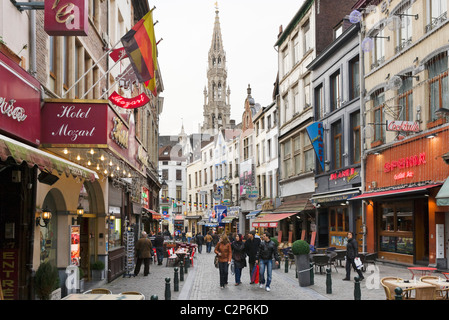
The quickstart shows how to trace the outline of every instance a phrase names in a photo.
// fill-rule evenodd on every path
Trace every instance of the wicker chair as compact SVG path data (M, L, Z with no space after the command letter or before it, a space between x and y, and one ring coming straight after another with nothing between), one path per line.
M415 299L418 300L436 300L436 287L432 286L434 287L430 287L420 288L415 290Z
M134 291L128 291L124 292L121 292L120 295L139 295L143 296L143 300L145 300L145 295L140 292Z
M448 300L449 296L449 288L442 289L438 288L436 288L435 299L438 300ZM421 282L433 284L433 283L427 281L425 281L430 279L434 280L438 280L439 277L435 276L422 276L420 279Z
M395 286L388 283L385 283L385 280L395 280L400 279L398 280L403 280L403 279L395 277L385 277L380 280L380 282L381 284L384 289L386 296L386 300L395 300L395 291L394 291L396 287Z
M96 289L92 289L85 292L82 294L111 294L113 293L109 290L104 288L94 288Z

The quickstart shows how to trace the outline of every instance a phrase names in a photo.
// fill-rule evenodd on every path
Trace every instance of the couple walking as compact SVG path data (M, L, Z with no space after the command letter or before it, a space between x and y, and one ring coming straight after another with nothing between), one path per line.
M250 275L255 265L259 264L259 277L260 289L265 285L266 291L270 291L270 287L272 278L272 258L274 257L277 265L279 262L279 256L276 246L272 240L271 242L270 234L266 231L262 237L262 241L258 236L257 238L254 230L250 232L245 243L244 244L242 235L237 235L235 240L231 245L228 238L224 233L221 238L215 249L215 252L218 256L220 276L220 287L225 288L227 284L228 274L228 267L231 262L231 259L234 259L235 271L235 285L241 284L241 273L243 268L246 267L246 254L249 257ZM265 270L267 270L267 274L266 285L265 283Z

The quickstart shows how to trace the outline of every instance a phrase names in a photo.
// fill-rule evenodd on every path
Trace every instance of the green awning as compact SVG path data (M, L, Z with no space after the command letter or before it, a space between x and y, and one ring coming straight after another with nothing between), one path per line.
M436 204L439 206L449 206L449 177L444 183L440 189L436 197Z
M233 216L230 216L232 217L226 217L221 220L221 223L230 223L237 217Z

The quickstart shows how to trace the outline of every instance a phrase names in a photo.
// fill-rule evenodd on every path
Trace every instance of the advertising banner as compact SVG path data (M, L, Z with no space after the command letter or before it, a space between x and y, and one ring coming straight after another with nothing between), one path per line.
M322 122L314 122L313 124L309 125L306 129L309 137L314 149L319 163L323 171L325 170L324 165L324 152L323 131L323 126Z
M78 225L71 225L70 228L70 263L71 265L80 266L80 226Z

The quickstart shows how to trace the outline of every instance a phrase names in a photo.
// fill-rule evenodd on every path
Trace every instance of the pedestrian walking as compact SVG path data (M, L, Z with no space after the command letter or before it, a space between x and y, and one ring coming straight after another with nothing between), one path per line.
M256 262L259 264L259 278L260 288L263 288L264 283L266 291L271 291L272 272L272 268L273 258L275 259L277 266L279 263L279 256L277 248L275 244L271 239L269 232L264 232L262 238L256 258ZM267 270L267 274L266 285L264 276L265 272L265 268Z
M231 246L232 250L232 259L234 260L235 280L235 284L236 286L240 284L241 284L241 273L243 268L246 267L246 258L245 247L243 241L243 237L241 234L237 234L234 241Z
M155 238L154 243L155 243L156 253L157 257L158 265L162 265L163 260L164 256L164 251L163 246L164 242L164 238L161 232L159 232Z
M215 247L214 251L218 256L219 265L220 285L221 290L226 287L228 283L228 272L229 266L231 262L232 256L232 252L231 245L228 238L226 234L223 233L219 241Z
M364 277L361 271L362 270L357 269L354 259L358 256L358 245L357 240L353 238L353 234L352 232L348 232L347 236L348 240L347 242L346 263L346 277L342 280L346 281L350 280L351 266L357 272L359 277L360 281L364 279Z
M220 238L218 234L216 232L212 234L213 243L214 247L216 246Z
M256 264L256 262L255 264L257 252L258 252L261 240L259 236L256 234L255 230L252 230L248 235L248 237L245 243L245 251L248 257L249 269L250 274L250 278L251 280L252 272L253 270ZM251 284L255 283L251 281L250 284Z
M136 242L135 249L137 260L134 272L134 276L137 276L140 272L142 261L144 264L144 276L147 276L150 272L150 260L153 255L153 251L152 244L146 232L143 231L140 239Z
M206 236L205 238L206 246L206 252L209 253L211 252L211 250L213 239L209 232Z
M198 251L201 255L202 251L202 247L205 240L204 237L200 231L196 236L195 239L196 244L197 244Z

